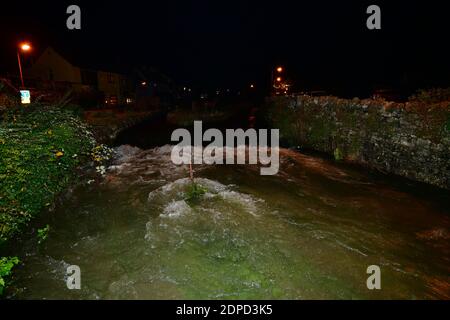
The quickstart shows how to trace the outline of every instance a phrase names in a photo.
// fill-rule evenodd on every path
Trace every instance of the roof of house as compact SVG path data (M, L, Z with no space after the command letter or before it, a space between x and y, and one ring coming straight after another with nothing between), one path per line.
M68 62L74 66L84 69L117 73L125 75L132 75L141 80L155 81L167 83L172 83L173 81L170 77L156 69L149 66L137 68L130 62L124 61L117 55L102 55L95 50L90 50L83 47L57 46L49 45L42 48L38 55L39 56L48 48L50 48L64 58Z
M51 48L54 51L60 55L67 61L74 66L84 69L88 69L100 71L111 72L123 74L128 74L132 71L123 64L119 57L101 57L94 51L90 51L89 49L81 48L65 48L59 47L47 46L39 53L42 54L47 48Z

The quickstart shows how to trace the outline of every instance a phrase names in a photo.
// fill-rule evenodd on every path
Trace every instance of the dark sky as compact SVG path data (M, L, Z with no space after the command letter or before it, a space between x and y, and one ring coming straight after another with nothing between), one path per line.
M349 0L333 1L234 1L230 0L162 1L147 0L109 1L30 1L22 0L6 6L2 3L0 18L0 71L15 70L15 43L21 38L31 39L36 47L42 47L49 44L87 60L129 67L144 65L153 66L166 73L181 84L212 88L239 88L253 82L262 88L269 80L271 68L279 63L285 66L298 87L314 87L349 94L364 92L376 86L413 87L450 86L449 37L448 13L444 6L445 1L353 1ZM78 4L82 11L82 31L70 31L66 29L66 7L71 4ZM382 30L371 31L366 28L366 7L371 4L378 4L382 10Z

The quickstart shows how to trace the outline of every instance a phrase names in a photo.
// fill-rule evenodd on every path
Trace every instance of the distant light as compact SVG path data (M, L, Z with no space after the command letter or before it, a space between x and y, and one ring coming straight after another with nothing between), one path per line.
M283 70L283 68L282 67L278 67L277 70L277 72L281 73Z
M185 87L183 87L183 89L185 92L187 88Z
M142 86L146 86L147 83L144 81L142 82L141 83Z
M281 77L277 77L276 81L279 82L281 82L282 78L281 80Z
M130 98L126 98L126 102L127 104L131 104L132 103L132 99Z
M250 88L254 88L254 84L252 84L251 83Z
M25 51L30 51L31 49L31 45L28 43L22 43L20 46L20 48L21 50L27 52Z

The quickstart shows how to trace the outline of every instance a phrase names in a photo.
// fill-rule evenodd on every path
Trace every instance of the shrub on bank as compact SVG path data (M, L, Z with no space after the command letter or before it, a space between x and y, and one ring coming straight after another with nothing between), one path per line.
M11 275L13 267L19 263L19 259L16 257L0 257L0 297L3 293L4 289L6 286L6 282L8 278Z
M52 107L36 104L26 107L14 107L3 114L0 125L0 246L13 237L34 217L47 206L51 204L55 196L66 188L75 176L75 168L88 159L95 141L92 135L83 122L70 109Z

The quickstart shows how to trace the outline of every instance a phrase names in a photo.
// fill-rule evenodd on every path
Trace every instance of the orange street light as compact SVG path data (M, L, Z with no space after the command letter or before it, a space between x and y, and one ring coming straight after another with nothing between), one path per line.
M281 82L282 78L281 77L277 77L276 80L277 82Z
M31 45L28 43L23 43L20 45L20 49L25 52L30 51L31 49Z
M279 67L275 70L278 70L276 71L280 73L283 72L283 68L282 67Z
M20 50L24 52L27 52L31 50L31 46L29 43L25 42L24 42L20 44L19 43L19 47L17 51L17 55L19 68L21 81L22 87L24 87L24 83L22 69L21 61L20 56Z

